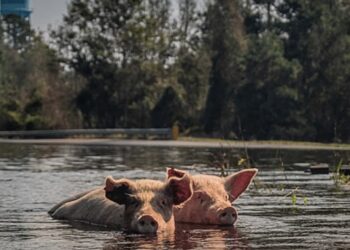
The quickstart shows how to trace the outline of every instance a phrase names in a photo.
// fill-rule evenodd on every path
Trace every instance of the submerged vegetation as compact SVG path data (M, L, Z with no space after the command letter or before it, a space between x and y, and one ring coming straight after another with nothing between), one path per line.
M350 175L346 175L341 172L341 169L343 165L343 159L341 159L337 165L336 164L335 169L333 173L332 177L337 188L342 185L345 185L350 184Z
M285 0L248 1L244 0L201 1L189 0L168 1L142 0L122 1L72 0L68 6L68 12L57 29L52 30L48 42L43 40L42 35L32 30L28 21L11 15L0 18L0 130L64 128L168 127L177 122L185 134L237 139L250 139L305 140L331 142L350 142L350 5L348 1L334 0L321 1Z

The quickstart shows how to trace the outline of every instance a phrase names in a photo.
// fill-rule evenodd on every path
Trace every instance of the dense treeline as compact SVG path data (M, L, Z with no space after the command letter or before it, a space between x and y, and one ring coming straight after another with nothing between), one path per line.
M56 54L48 45L44 43L40 35L33 32L29 26L29 23L16 16L7 16L1 20L0 31L0 130L15 130L57 128L67 128L71 126L75 126L79 124L79 119L75 119L77 111L74 111L74 106L71 101L74 94L73 88L70 82L71 74L63 72Z
M179 0L174 4L169 0L130 0L126 1L98 0L72 0L61 26L51 33L50 45L42 41L41 35L32 31L27 22L11 15L1 19L0 48L0 130L56 128L169 127L177 121L185 134L191 134L243 139L280 139L349 142L350 135L350 2L341 0L223 0L211 1Z

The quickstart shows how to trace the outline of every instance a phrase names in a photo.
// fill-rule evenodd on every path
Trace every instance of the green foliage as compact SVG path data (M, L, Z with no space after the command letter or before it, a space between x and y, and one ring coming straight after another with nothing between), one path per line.
M175 52L175 63L171 66L172 75L175 79L175 83L173 86L181 96L183 104L182 114L182 118L178 121L181 127L186 129L185 133L188 133L194 130L202 129L201 122L202 115L204 110L207 97L209 75L211 64L210 56L206 46L203 42L201 31L201 25L203 21L203 13L202 13L196 9L196 0L179 0L179 13L178 22L175 29L174 38L178 44L178 48Z
M0 21L0 129L74 128L81 127L158 127L169 126L176 121L186 133L204 134L214 136L249 139L281 139L349 142L350 138L350 5L348 1L336 0L239 0L204 1L203 5L194 0L135 0L125 1L71 0L62 25L52 32L52 44L48 45L31 29L28 21L15 16L7 16Z
M349 7L348 3L341 1L303 1L289 0L284 2L278 7L282 17L289 20L280 24L281 31L288 33L288 39L285 40L286 48L286 57L295 59L299 61L302 67L302 77L298 87L299 92L303 99L306 121L314 131L308 139L315 140L335 141L340 140L349 139L349 132L348 128L350 102L348 97L350 92L349 83L350 76L349 71L350 62L349 59L350 51L349 28Z
M291 191L284 196L285 197L290 197L291 201L291 203L294 209L298 204L298 197L302 198L303 204L305 207L308 203L308 198L305 196L300 192L298 187L297 187Z
M251 54L254 61L255 55L262 68L257 66L257 70L250 65L249 55L247 62L247 79L248 84L243 87L239 101L242 105L240 114L242 121L242 128L244 136L250 138L254 137L268 139L275 138L332 141L349 141L349 130L347 125L349 121L349 65L349 23L350 19L349 10L349 3L345 1L314 1L292 0L277 1L273 0L255 1L242 1L242 11L246 28L250 35L250 40L257 44L273 34L275 42L266 43L264 47L274 53L274 49L280 51L279 55L280 61L275 61L276 71L272 72L265 67L263 67L265 63L261 48L252 46L247 55ZM272 78L281 85L279 90L265 84L257 94L257 85L265 81L266 77ZM261 125L260 129L252 131L248 124L244 122L249 116ZM251 103L241 100L250 96ZM252 111L254 106L258 107L257 111ZM271 68L271 63L267 62L267 67ZM285 71L288 67L294 71ZM270 101L272 105L263 105ZM281 41L283 45L276 46ZM293 72L298 73L296 78Z
M46 122L42 116L38 115L27 115L25 121L25 129L28 130L38 130L47 128L47 126Z
M145 127L150 126L150 114L166 84L164 80L167 75L167 64L173 49L170 39L171 35L171 27L169 17L169 1L156 1L152 0L144 1L96 1L74 0L70 5L63 25L53 35L58 46L62 51L61 55L69 67L84 78L86 82L76 100L77 107L82 113L85 127L130 127L134 126Z
M341 173L341 171L340 171L343 164L343 159L340 159L340 160L336 166L335 165L335 170L334 170L332 178L335 184L336 188L338 188L342 185L346 185L346 184L350 183L350 176Z
M241 120L242 131L244 138L250 138L252 135L258 139L270 138L279 139L285 138L292 139L298 139L303 137L305 132L303 117L301 117L302 111L300 105L300 98L296 85L300 78L300 74L301 68L297 61L289 61L284 58L284 50L283 45L278 36L268 32L263 34L258 39L255 35L251 36L249 50L246 57L246 82L239 88L236 100L237 105L239 109L239 116ZM259 126L255 126L258 122Z
M174 123L180 120L183 120L183 113L180 111L184 109L184 105L179 95L172 87L168 87L164 92L161 98L155 107L152 112L152 124L157 128L167 128L172 127Z
M243 27L243 21L238 9L239 9L235 1L226 0L224 1L218 1L209 6L206 16L206 21L204 30L205 34L205 41L210 52L211 58L211 67L209 79L209 90L204 117L204 128L207 133L211 133L216 132L225 137L232 137L233 128L237 118L235 102L233 98L243 76L244 67L243 58L243 52L245 48L245 43Z
M1 110L0 108L0 127L5 130L18 130L22 129L22 126L20 114L14 111L7 110L2 108Z
M199 126L204 109L208 91L208 74L210 66L210 60L207 53L203 49L199 49L196 53L190 52L190 49L183 48L179 51L177 61L174 67L176 71L178 87L177 87L178 91L182 93L183 104L181 112L183 114L181 119L179 121L182 127L189 128Z
M29 20L20 17L12 14L10 15L6 15L1 17L0 24L1 28L0 29L2 41L6 41L7 45L11 48L21 51L25 50L31 43L34 33L30 26Z
M294 193L292 193L291 198L292 205L295 206L297 201L297 195Z
M67 90L64 86L60 76L62 72L54 51L47 46L42 40L40 36L36 34L31 30L27 21L15 16L7 16L0 20L1 33L0 50L0 130L40 129L55 127L64 127L63 123L71 110L61 111L60 115L56 110L61 110L66 107L65 103L70 97L61 98L56 103L56 97ZM14 33L14 28L17 33Z

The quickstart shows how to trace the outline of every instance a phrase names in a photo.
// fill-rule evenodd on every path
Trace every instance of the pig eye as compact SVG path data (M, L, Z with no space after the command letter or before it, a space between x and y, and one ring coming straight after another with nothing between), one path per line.
M129 206L134 206L135 207L139 205L139 201L135 198L129 198L128 203Z
M225 195L227 196L225 197L227 202L229 199L229 195Z
M165 200L161 200L160 204L163 208L164 207L168 206L168 204Z
M137 200L131 200L130 203L132 205L136 205L138 203Z

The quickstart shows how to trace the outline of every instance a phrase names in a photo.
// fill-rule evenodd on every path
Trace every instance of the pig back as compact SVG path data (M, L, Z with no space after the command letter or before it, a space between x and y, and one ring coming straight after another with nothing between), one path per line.
M124 205L119 205L111 201L105 197L105 190L101 187L88 192L85 192L67 199L53 207L48 213L55 219L60 219L74 221L78 221L86 223L115 227L121 228L124 224Z

